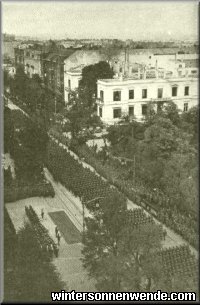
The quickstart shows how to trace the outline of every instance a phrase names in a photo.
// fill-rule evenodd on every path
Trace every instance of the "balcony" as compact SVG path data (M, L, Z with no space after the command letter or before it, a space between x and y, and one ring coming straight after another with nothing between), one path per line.
M104 101L100 98L96 98L96 103L100 105L103 105L104 103Z
M150 101L153 102L168 102L172 101L172 99L168 97L164 98L164 97L160 98L151 98Z

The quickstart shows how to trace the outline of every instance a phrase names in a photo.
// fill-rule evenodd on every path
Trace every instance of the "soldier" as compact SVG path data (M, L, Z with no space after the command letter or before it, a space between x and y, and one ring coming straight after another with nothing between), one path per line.
M58 231L59 231L57 226L55 228L55 232L57 238Z
M59 250L57 245L55 245L54 248L54 252L56 259L58 256Z
M53 257L54 249L52 243L51 243L49 247L49 252L51 259Z
M42 207L41 212L41 216L43 220L44 218L44 209Z
M57 237L58 241L58 245L60 245L60 241L61 237L60 232L58 230Z
M165 241L167 235L167 231L165 229L163 232L163 237Z

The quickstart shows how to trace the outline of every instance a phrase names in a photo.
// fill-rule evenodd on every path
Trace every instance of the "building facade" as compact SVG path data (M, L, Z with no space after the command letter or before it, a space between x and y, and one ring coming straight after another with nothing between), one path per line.
M74 51L69 49L62 52L53 53L51 52L45 55L42 60L43 75L43 79L44 83L46 86L48 88L63 100L64 100L64 62L67 57L71 55Z
M32 47L30 47L24 50L24 63L25 73L30 77L31 77L35 74L36 74L40 77L42 77L42 50L39 50Z
M122 117L127 115L140 121L144 119L147 113L147 107L150 102L155 104L154 108L158 108L169 101L173 101L181 111L185 111L198 104L198 77L187 76L189 77L175 77L159 79L122 79L98 80L97 114L105 124L113 124L118 122Z

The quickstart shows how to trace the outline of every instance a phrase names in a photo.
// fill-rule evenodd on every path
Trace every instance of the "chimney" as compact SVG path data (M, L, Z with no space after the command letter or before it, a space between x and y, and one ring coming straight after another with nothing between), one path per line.
M126 49L125 47L125 52L124 65L124 74L126 74L126 62L127 58Z
M146 65L143 69L143 79L146 79Z
M128 75L129 77L129 48L127 51L127 65Z

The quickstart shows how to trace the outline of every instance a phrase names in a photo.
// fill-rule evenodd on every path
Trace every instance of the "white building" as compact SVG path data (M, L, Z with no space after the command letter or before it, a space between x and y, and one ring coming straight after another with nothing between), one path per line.
M97 104L97 113L105 124L112 124L119 121L120 118L127 115L134 117L138 120L143 120L147 112L147 104L154 101L158 108L160 105L169 101L173 101L181 111L185 111L198 104L198 79L196 73L195 74L187 72L187 76L183 76L163 75L161 79L157 74L157 78L139 79L124 78L102 80L98 80L97 85L98 89Z

